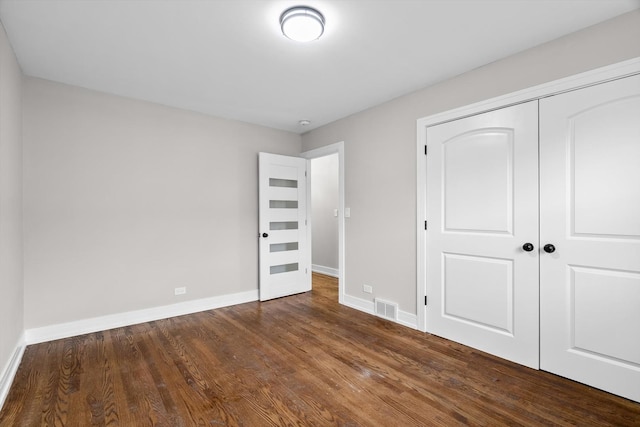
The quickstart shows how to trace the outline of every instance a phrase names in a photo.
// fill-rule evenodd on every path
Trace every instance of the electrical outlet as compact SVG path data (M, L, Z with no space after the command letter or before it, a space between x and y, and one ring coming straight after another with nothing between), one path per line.
M174 289L174 295L181 295L186 294L186 287L178 287Z
M372 286L364 284L363 287L363 292L372 294L371 293L373 292Z

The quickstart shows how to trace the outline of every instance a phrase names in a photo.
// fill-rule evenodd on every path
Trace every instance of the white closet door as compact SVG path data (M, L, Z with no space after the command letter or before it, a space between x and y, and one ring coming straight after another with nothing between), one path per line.
M541 245L554 245L553 253L541 252L541 368L546 370L640 402L640 75L540 100L540 139Z
M539 368L538 245L538 105L535 101L427 128L427 135L427 297L427 331L533 368ZM523 249L525 243L532 245Z

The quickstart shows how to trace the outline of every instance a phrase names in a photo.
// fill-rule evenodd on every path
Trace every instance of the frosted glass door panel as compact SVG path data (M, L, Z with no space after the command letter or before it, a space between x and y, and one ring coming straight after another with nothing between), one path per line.
M284 209L297 209L298 205L297 200L271 200L269 201L270 205L269 208Z
M298 181L294 179L284 179L270 178L269 181L269 186L274 187L298 188Z
M275 265L270 267L270 274L278 274L290 272L294 272L298 271L298 264L296 263L291 263L289 264L279 265Z
M290 221L286 222L270 222L269 224L269 228L271 231L284 230L291 230L298 229L298 222L296 221Z
M287 243L270 244L270 252L293 251L297 251L299 247L298 242L289 242Z

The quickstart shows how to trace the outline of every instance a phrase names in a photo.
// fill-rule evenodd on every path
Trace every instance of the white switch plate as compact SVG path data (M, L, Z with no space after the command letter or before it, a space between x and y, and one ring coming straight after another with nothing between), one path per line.
M181 295L186 294L186 287L178 287L174 289L174 295Z
M372 287L372 286L364 284L363 287L363 292L367 293L371 293L373 292Z
M333 211L334 215L334 217L337 217L338 215L338 209L334 209Z
M344 215L345 218L350 218L351 214L350 208L345 208Z

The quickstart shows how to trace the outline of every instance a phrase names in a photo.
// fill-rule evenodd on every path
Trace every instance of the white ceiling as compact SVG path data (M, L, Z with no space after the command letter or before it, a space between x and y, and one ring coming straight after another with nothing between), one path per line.
M0 0L0 16L24 74L105 92L300 133L534 46L640 7L640 0L332 0ZM300 4L316 7L326 16L326 30L322 39L306 44L299 44L281 36L278 17L286 8ZM311 126L302 127L297 123L302 119L312 120Z

